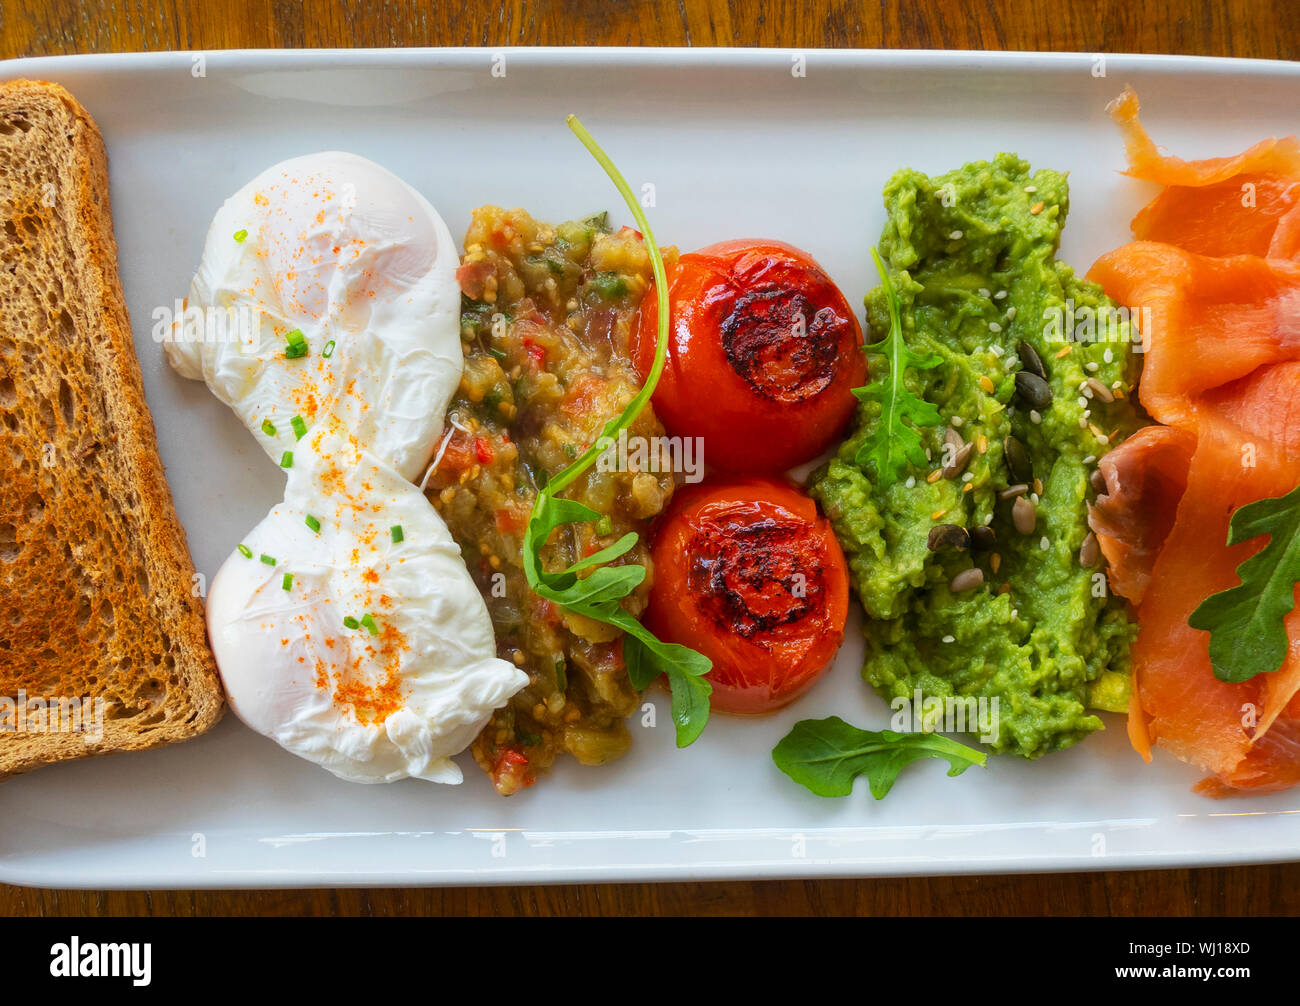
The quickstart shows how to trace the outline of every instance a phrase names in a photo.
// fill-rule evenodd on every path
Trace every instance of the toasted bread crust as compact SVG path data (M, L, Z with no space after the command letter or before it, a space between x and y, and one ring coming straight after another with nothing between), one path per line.
M156 746L198 735L219 720L224 708L221 686L207 641L193 563L165 480L117 270L105 147L95 122L67 91L55 84L17 80L0 86L0 301L7 307L0 319L0 525L0 700L19 696L104 699L103 737L89 744L86 732L41 732L30 725L25 733L0 727L0 779L57 761Z

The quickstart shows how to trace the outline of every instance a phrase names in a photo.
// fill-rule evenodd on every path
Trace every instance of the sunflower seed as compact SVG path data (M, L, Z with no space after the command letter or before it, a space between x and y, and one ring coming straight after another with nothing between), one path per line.
M1111 390L1106 385L1096 378L1089 377L1086 383L1088 388L1092 391L1096 398L1105 403L1110 403L1114 401L1114 396Z
M1091 568L1097 564L1100 553L1099 543L1095 534L1090 532L1084 540L1081 546L1079 556L1080 564L1085 568Z
M1022 496L1016 498L1012 510L1013 524L1018 532L1024 535L1032 534L1036 525L1036 511L1034 505L1027 499Z

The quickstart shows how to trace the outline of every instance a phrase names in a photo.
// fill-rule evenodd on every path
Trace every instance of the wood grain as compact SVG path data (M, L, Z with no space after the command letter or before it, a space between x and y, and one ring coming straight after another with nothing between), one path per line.
M946 48L1162 53L1300 59L1300 5L1293 0L1203 0L1196 2L1061 0L926 0L901 6L820 0L737 0L731 3L592 0L420 3L409 0L349 0L332 4L283 0L125 0L80 4L61 0L5 0L0 7L0 58L82 52L233 48L467 45L613 45ZM1002 876L891 880L529 887L460 889L185 892L69 892L0 887L0 915L127 915L194 916L276 914L292 916L499 915L1036 915L1292 915L1300 913L1300 864L1262 867L1009 877Z

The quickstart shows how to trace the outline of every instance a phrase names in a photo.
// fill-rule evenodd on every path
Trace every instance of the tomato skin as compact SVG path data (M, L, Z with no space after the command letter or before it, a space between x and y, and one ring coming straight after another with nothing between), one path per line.
M690 646L713 660L711 707L719 712L762 714L788 704L809 689L827 668L843 640L849 600L848 568L828 521L817 512L815 502L787 482L751 476L740 480L715 478L679 491L655 526L651 551L655 571L645 623L662 639Z
M744 239L720 243L681 256L668 272L670 319L667 362L652 400L657 414L672 434L703 437L706 463L721 471L775 473L816 457L838 440L857 407L850 390L866 383L867 370L860 325L843 295L811 256L782 242ZM633 359L643 378L653 366L659 317L654 287L644 294L632 340ZM804 334L794 332L797 315L803 315Z

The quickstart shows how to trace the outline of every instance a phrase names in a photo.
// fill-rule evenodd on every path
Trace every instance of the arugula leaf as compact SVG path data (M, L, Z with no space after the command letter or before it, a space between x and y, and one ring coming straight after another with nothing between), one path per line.
M1300 579L1300 486L1285 496L1260 500L1240 507L1231 518L1227 543L1230 547L1267 533L1270 544L1236 568L1242 583L1205 599L1187 620L1191 628L1210 631L1209 656L1216 677L1225 682L1243 682L1258 674L1276 671L1282 666L1291 643L1283 620L1295 607L1295 585Z
M777 768L818 796L835 797L850 795L857 776L866 774L872 795L879 801L890 791L900 771L911 762L928 757L943 758L950 764L949 777L958 776L973 764L985 766L987 754L941 735L929 733L900 733L888 730L874 732L856 728L835 715L824 719L800 721L773 749L772 756Z
M603 514L579 502L557 496L582 475L634 420L653 394L666 360L669 312L666 275L660 251L639 203L616 168L575 116L569 115L566 122L608 174L633 214L651 261L658 302L659 329L654 363L642 387L619 416L607 422L598 438L577 460L540 486L523 539L523 565L528 584L535 593L571 612L617 627L624 632L623 651L631 683L641 691L661 675L666 675L670 686L677 747L686 747L697 739L708 721L711 686L703 677L712 667L710 659L684 646L661 642L620 605L647 577L643 565L605 565L627 553L639 539L634 532L559 571L546 571L540 553L553 532L565 524L599 521ZM581 579L578 573L592 570Z
M883 379L851 391L861 401L877 400L881 407L880 422L870 430L856 453L855 462L862 470L874 465L876 479L881 482L896 480L905 462L921 468L927 461L919 428L938 425L942 419L936 406L915 395L905 385L906 368L930 369L940 364L942 358L932 354L920 355L908 347L903 337L900 302L889 273L876 249L872 247L871 255L881 278L890 316L890 331L884 340L864 346L867 352L874 352L887 357L889 372Z

